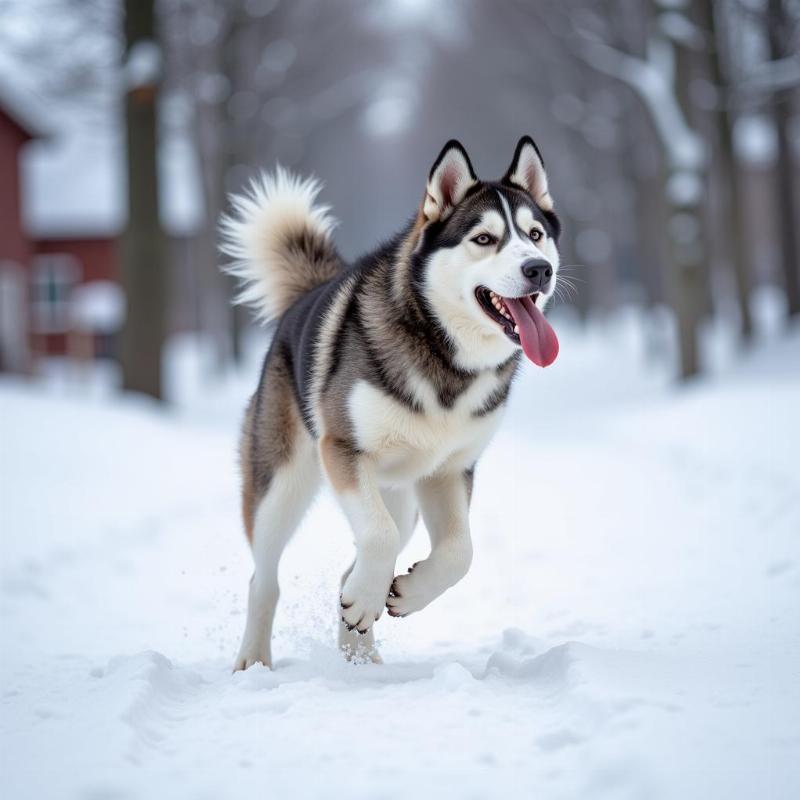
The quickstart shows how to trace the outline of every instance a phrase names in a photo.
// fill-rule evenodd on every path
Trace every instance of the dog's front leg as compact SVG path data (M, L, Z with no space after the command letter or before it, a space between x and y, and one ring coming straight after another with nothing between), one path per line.
M423 518L431 539L432 548L429 557L410 568L408 574L395 577L387 604L389 614L393 616L404 616L423 608L466 575L472 560L472 545L469 529L468 516L471 473L456 472L431 476L418 482L416 489Z
M354 531L357 552L354 565L342 588L340 601L342 620L350 628L366 634L383 612L393 577L399 546L399 536L397 527L381 496L370 456L357 452L345 442L326 436L320 442L321 460L330 483Z

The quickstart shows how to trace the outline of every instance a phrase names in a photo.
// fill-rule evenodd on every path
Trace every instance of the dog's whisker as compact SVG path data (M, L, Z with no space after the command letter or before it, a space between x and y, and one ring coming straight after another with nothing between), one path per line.
M568 280L559 280L556 286L556 292L561 292L565 294L572 294L577 296L578 291L576 286L572 282Z

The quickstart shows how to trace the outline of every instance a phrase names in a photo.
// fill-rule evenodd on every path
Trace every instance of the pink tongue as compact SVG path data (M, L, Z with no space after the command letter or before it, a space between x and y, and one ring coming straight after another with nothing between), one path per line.
M559 344L555 332L540 309L535 305L531 297L528 296L516 299L502 298L518 328L522 347L529 360L541 367L546 367L554 362L559 352Z

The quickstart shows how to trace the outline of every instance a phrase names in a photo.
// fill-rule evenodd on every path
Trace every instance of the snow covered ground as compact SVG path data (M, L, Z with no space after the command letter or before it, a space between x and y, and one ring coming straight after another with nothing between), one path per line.
M794 799L800 792L800 335L764 346L725 375L678 393L658 370L644 370L623 326L584 336L566 331L558 364L545 371L528 367L517 386L505 426L479 465L472 517L476 559L469 577L417 616L378 622L385 666L344 663L333 646L338 576L350 558L350 536L330 497L322 495L285 555L274 649L277 669L229 673L242 628L249 558L238 517L235 434L245 391L252 388L256 373L203 393L202 402L181 396L170 412L138 399L108 399L8 380L0 381L0 525L2 529L0 771L4 798L107 800L258 797L447 798ZM422 529L397 564L403 570L426 551Z

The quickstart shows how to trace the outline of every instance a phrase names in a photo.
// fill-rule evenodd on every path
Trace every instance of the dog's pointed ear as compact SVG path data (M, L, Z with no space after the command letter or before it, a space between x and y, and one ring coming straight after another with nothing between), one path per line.
M532 138L526 135L518 143L511 164L503 179L504 183L511 184L525 190L544 211L553 211L553 202L548 189L548 182L543 159L539 150Z
M432 166L429 176L423 208L423 213L428 222L445 219L465 196L467 191L478 181L465 148L457 140L450 140L445 146Z

